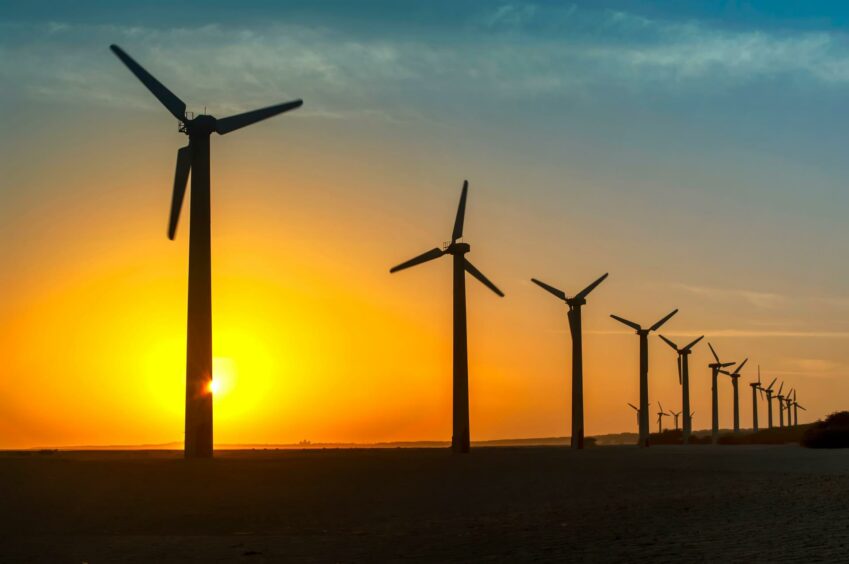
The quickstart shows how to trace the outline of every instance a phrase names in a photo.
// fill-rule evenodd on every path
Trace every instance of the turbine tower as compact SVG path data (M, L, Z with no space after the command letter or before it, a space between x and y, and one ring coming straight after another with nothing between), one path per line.
M777 378L774 378L767 388L764 389L766 396L768 407L768 429L773 429L773 410L772 401L773 393L772 388Z
M649 409L648 392L648 334L658 329L673 316L678 312L677 308L648 328L644 329L638 324L623 318L616 315L611 315L612 318L634 329L639 337L640 365L639 373L640 381L640 414L639 437L639 446L644 447L649 447L649 422L648 413Z
M504 297L503 293L463 256L470 251L470 244L458 241L463 237L464 218L469 181L464 181L452 235L451 241L442 248L435 248L396 266L390 269L391 274L425 262L439 258L447 254L453 255L453 420L452 451L460 453L468 453L470 447L467 334L465 273L468 272L500 297Z
M758 423L758 393L763 394L763 389L761 385L760 366L758 365L758 380L749 384L752 389L752 397L753 429L755 433L759 430Z
M657 414L658 418L657 423L658 421L658 434L662 434L662 418L670 415L664 411L659 401L658 403L659 407L659 411Z
M186 112L186 104L143 68L117 45L110 45L111 50L180 123L179 131L188 135L188 144L178 150L168 230L168 237L173 240L189 177L191 181L187 334L185 430L184 454L186 458L207 458L213 455L212 370L211 260L210 227L210 138L212 133L225 134L301 106L303 101L297 100L219 119L207 114L190 117Z
M733 429L735 433L739 433L740 429L739 424L739 389L738 387L740 375L739 373L748 361L748 357L735 368L733 372L729 372L721 369L722 373L731 377L733 388Z
M689 415L690 409L689 378L689 367L688 358L692 351L692 347L705 337L701 336L682 348L678 348L676 344L661 334L660 338L676 351L677 355L677 364L679 383L682 387L682 410L684 414L683 425L683 443L687 445L691 433L692 427ZM675 417L677 431L677 416Z
M779 428L784 428L784 421L783 417L784 413L784 397L782 394L783 385L783 381L782 381L778 390L775 396L778 402L779 412Z
M712 443L717 445L719 432L718 409L718 393L717 386L718 374L723 368L734 365L734 362L722 363L712 345L709 342L708 345L715 360L715 362L708 365L711 369L712 373Z
M586 304L586 296L609 276L605 273L572 298L567 297L564 292L534 278L530 280L567 304L568 308L567 316L572 339L572 412L571 445L573 449L582 449L584 444L583 383L582 344L582 321L581 314L582 306Z

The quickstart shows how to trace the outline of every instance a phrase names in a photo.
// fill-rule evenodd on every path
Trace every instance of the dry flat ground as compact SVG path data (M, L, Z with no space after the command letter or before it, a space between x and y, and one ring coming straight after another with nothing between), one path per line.
M849 451L813 451L795 447L686 447L601 447L576 453L562 447L479 448L465 457L434 449L219 452L213 461L187 461L170 452L104 452L41 454L0 453L0 562L83 562L244 561L248 562L505 561L537 561L772 562L849 561Z

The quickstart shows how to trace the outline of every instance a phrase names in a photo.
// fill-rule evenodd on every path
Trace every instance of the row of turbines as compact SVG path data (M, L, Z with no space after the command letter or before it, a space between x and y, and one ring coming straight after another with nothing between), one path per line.
M195 116L187 112L185 103L117 45L111 45L110 49L179 123L179 131L188 136L188 144L178 150L167 236L173 241L190 176L191 180L186 373L184 455L188 458L204 458L213 456L212 353L210 177L210 139L213 133L223 135L274 116L299 108L304 103L300 99L223 118L203 114ZM393 273L449 254L453 258L453 418L452 451L468 452L470 448L468 366L465 284L465 274L469 273L501 298L504 293L466 258L471 246L462 241L468 184L464 182L451 240L391 269ZM584 432L581 309L588 295L606 278L607 273L573 296L536 279L531 280L569 306L567 315L572 338L572 448L584 448ZM676 310L647 328L615 315L613 318L636 330L640 340L640 407L633 406L638 412L641 446L649 446L648 408L648 334L657 330L675 314ZM692 414L689 408L689 373L687 357L700 338L680 349L667 339L663 339L677 350L683 396L684 430L689 437ZM713 413L714 433L717 434L716 379L719 372L732 376L735 392L735 430L738 430L737 401L737 379L745 361L732 373L723 370L735 363L720 363L718 358L712 363L714 396ZM763 389L759 380L752 390L766 394L772 424L772 384ZM776 396L782 406L791 400L782 396L780 387ZM793 408L805 409L796 403L793 392Z
M469 181L464 181L450 241L391 268L390 274L448 255L453 257L453 418L452 448L455 452L468 453L470 446L469 399L465 275L469 273L501 298L505 294L465 257L472 247L467 243L462 241ZM562 290L535 278L530 281L566 304L572 347L572 420L571 447L577 449L584 448L583 370L581 313L589 294L609 276L605 273L571 298ZM640 446L648 448L650 438L648 384L648 339L650 334L657 331L677 313L675 309L648 327L611 313L612 318L634 330L639 338L639 367L640 407L629 404L637 413ZM662 421L665 416L674 416L676 430L679 416L683 413L683 440L685 444L690 441L693 413L690 409L689 355L704 335L681 347L664 336L658 336L676 352L679 383L682 389L682 410L667 414L659 403L658 432L662 432ZM721 362L713 346L707 343L715 361L710 363L712 390L712 442L717 443L719 435L718 398L718 378L720 374L730 376L733 388L733 410L734 432L739 434L739 378L748 358L740 362ZM753 392L753 430L758 431L757 405L758 393L767 395L769 428L773 428L772 405L774 380L767 388L761 385L759 368L758 381L751 384ZM783 427L785 408L788 414L788 425L792 425L790 417L792 408L798 424L798 409L805 409L796 402L795 389L783 396L783 382L775 396L779 403L779 426Z

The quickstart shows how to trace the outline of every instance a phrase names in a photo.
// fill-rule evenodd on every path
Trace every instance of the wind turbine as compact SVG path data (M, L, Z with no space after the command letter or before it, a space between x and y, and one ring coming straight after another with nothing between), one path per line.
M658 421L658 434L662 433L662 418L665 416L669 416L669 414L664 411L659 401L658 403L659 407L658 418L657 423Z
M760 367L758 364L758 380L749 384L752 389L752 399L753 429L756 433L758 430L758 393L764 394L761 385Z
M639 446L644 447L649 447L649 425L648 412L649 408L648 393L648 334L658 329L667 321L679 311L675 309L647 329L643 329L640 325L636 323L615 315L611 314L612 318L634 329L639 337L640 363L640 414L639 437Z
M186 104L149 73L117 45L110 45L111 50L180 123L179 131L188 135L188 145L178 150L168 230L168 237L173 241L190 173L191 179L187 337L185 439L184 453L187 458L211 457L213 452L212 377L211 263L210 226L210 137L212 133L225 134L301 106L301 99L219 119L209 115L190 117L186 112Z
M581 312L582 306L586 304L586 296L609 276L605 273L572 298L567 297L564 292L534 278L530 280L567 304L569 309L567 315L572 341L572 418L571 447L577 449L582 449L584 441L583 388L582 341L582 329Z
M675 430L679 430L679 416L680 416L682 412L681 411L677 412L671 412L670 410L670 414L673 416L674 420Z
M470 448L467 333L465 273L468 272L500 297L504 297L503 293L470 262L463 256L471 250L468 243L457 241L463 237L464 218L469 181L464 181L452 235L451 241L442 248L435 248L390 269L391 274L425 262L439 258L447 254L453 255L453 423L452 448L453 452L468 453Z
M784 401L786 406L785 408L787 413L787 426L789 427L793 426L791 417L792 413L791 408L793 403L793 399L792 395L796 392L792 388L787 395Z
M767 388L764 389L768 405L768 429L773 429L773 410L772 401L773 393L772 388L777 378L774 378Z
M708 365L711 369L712 373L712 443L715 444L718 442L719 429L718 414L718 398L717 381L719 372L724 368L736 364L733 362L722 363L719 358L715 350L709 342L708 345L715 360L715 362Z
M683 427L683 440L684 444L688 444L691 431L691 423L689 415L690 410L689 387L689 367L688 358L692 351L692 347L705 337L701 336L682 348L678 348L676 344L661 334L660 338L676 351L677 355L677 363L679 383L682 387L682 409L684 414ZM676 418L676 431L677 429L677 416Z
M731 377L733 388L733 429L735 433L739 433L739 391L738 387L740 375L739 372L744 367L748 360L747 358L735 368L733 372L729 372L721 369L721 372Z
M803 409L801 410L806 411L806 409L797 402L796 393L794 390L794 398L793 402L794 410L794 415L795 425L798 426L798 409Z
M639 429L640 421L640 411L637 407L630 403L626 404L629 405L636 413L638 427Z
M775 396L778 402L779 410L779 428L782 428L784 425L783 417L784 407L784 397L781 392L783 388L783 382L781 382L780 386Z

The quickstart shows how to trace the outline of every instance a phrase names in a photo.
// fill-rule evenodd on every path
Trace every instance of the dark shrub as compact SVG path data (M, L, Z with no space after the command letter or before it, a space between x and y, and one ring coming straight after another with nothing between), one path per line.
M824 421L819 421L810 426L804 434L801 440L801 445L810 448L849 448L849 412L843 411L830 414Z

